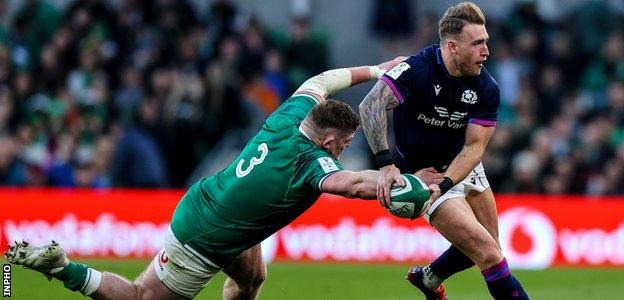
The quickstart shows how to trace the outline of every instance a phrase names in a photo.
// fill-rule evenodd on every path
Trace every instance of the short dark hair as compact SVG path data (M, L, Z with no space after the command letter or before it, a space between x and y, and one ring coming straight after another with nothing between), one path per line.
M486 21L484 14L478 6L471 2L462 2L448 8L438 23L440 41L442 41L449 36L460 34L463 28L467 23L472 24L485 25Z
M342 102L330 99L327 99L314 107L308 116L314 124L315 124L321 129L327 129L332 128L344 133L350 133L354 132L360 124L359 117L350 106Z

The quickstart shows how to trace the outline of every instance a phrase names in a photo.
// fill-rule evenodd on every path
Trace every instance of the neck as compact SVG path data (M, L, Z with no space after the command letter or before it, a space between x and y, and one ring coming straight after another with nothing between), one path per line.
M443 46L441 46L441 52L442 60L447 71L451 76L457 77L461 77L461 73L450 51Z
M315 127L307 117L306 119L304 119L300 126L300 130L312 141L317 144L317 145L322 146L321 139L321 133L316 126Z

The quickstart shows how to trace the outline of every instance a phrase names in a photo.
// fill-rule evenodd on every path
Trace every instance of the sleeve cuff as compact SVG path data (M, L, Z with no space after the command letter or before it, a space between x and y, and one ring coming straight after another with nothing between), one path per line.
M495 127L497 122L496 121L479 119L473 118L472 117L469 121L469 123L471 123L479 125L486 127Z
M404 98L403 97L396 87L396 86L387 76L383 75L382 75L380 79L381 80L387 84L390 88L399 101L400 105L401 104L404 102Z

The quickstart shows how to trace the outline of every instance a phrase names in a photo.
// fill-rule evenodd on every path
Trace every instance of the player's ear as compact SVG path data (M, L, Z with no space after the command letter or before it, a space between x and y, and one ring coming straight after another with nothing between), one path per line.
M457 42L456 40L452 38L448 38L446 41L446 45L449 51L452 55L455 55L457 52Z
M329 149L329 144L330 146L331 142L335 140L335 136L332 134L327 134L322 140L322 147L325 149Z

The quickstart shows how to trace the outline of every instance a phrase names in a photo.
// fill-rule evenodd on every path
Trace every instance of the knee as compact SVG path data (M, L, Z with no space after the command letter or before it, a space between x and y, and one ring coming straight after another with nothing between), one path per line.
M492 245L485 248L481 251L481 255L479 257L479 262L474 262L483 269L488 268L500 262L503 258L502 254L499 249L496 245Z
M264 267L256 271L248 273L244 280L230 281L229 284L236 286L237 290L246 295L254 295L260 288L263 283L267 277L267 272L265 267ZM226 286L228 283L226 281Z
M469 239L463 245L467 255L471 258L476 265L483 269L493 265L501 261L503 257L499 247L496 241L490 237L484 238L472 237L474 238Z
M250 276L250 286L255 289L259 288L262 284L267 278L267 271L265 266L261 267L263 268L260 268Z

